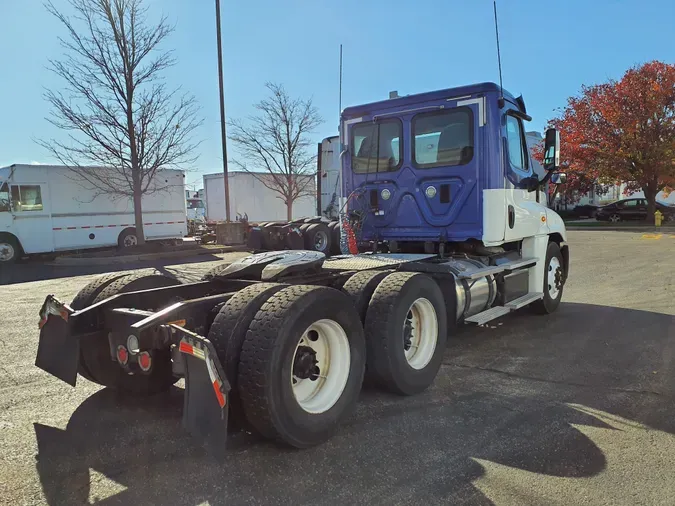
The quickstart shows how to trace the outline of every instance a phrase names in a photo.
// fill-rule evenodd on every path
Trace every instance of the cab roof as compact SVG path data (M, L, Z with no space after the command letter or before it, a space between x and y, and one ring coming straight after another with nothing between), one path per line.
M450 98L466 96L472 96L478 94L501 93L499 85L492 82L484 82L464 86L409 95L345 108L342 112L343 118L351 118L363 115L369 115L376 111L401 107L404 108L416 104ZM505 99L510 101L515 102L516 98L504 88L503 93Z

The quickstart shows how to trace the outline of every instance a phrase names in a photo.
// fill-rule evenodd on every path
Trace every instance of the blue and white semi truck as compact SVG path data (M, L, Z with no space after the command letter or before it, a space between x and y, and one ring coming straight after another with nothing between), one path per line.
M253 255L229 265L216 266L201 282L183 284L161 275L109 274L91 282L68 304L49 294L40 312L40 337L36 366L75 386L77 374L128 395L147 395L166 390L183 376L186 383L183 425L215 451L224 449L228 418L294 447L309 447L327 440L354 406L365 375L382 388L401 395L415 395L430 386L439 371L447 340L458 324L482 324L528 305L536 313L548 314L558 309L569 270L569 252L563 220L540 200L540 187L563 179L558 170L559 136L553 128L546 132L545 159L546 176L540 179L532 170L523 124L529 120L523 99L514 97L494 84L486 83L386 100L344 109L341 120L341 222L343 255L326 258L320 251L278 251Z

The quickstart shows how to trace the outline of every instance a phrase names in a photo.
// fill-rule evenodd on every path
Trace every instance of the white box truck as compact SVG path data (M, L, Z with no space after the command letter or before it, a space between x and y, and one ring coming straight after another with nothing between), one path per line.
M99 195L70 168L62 166L16 164L0 169L0 263L9 264L24 255L115 246L130 246L136 243L133 203L131 198L111 198L105 195ZM154 183L160 191L143 196L143 215L145 236L147 240L181 239L187 234L184 172L179 170L162 170L157 172Z

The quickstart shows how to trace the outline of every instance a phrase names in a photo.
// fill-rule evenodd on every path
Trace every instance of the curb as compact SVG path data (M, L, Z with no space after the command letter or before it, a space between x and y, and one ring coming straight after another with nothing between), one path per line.
M664 227L618 227L584 226L566 226L566 230L579 231L616 231L631 232L654 233L675 233L675 227L668 226Z
M246 245L239 245L237 246L225 246L217 248L211 248L207 249L203 248L185 249L181 250L133 255L105 257L57 257L48 265L69 266L87 266L100 265L123 264L169 258L176 258L192 256L209 255L213 255L231 252L243 251L247 251Z

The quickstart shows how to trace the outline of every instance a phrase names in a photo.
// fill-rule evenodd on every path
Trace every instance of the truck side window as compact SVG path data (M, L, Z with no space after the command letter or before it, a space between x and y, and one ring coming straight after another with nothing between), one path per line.
M510 163L515 168L524 171L528 170L528 164L527 147L521 120L513 116L507 115L506 118L506 129L508 150Z
M464 165L473 159L473 117L471 109L467 107L458 108L436 112L418 114L414 117L412 125L413 141L413 161L416 167L421 168Z
M0 212L6 212L10 211L10 199L9 188L7 183L3 183L0 187Z
M12 208L15 212L36 211L43 211L43 206L41 196L41 190L39 185L21 185L19 186L11 186L11 192Z
M375 121L355 125L352 129L352 170L356 173L370 173L396 171L400 168L402 156L402 144L400 140L402 136L402 123L397 119Z

